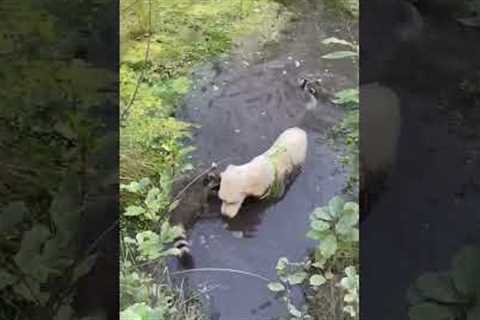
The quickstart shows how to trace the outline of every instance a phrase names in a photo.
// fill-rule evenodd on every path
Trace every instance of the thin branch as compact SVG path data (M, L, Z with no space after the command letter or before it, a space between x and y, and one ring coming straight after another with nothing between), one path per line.
M223 272L240 274L256 278L262 280L266 282L272 282L272 280L268 278L258 274L246 271L228 268L193 268L195 269L184 270L171 273L169 274L172 275L178 275L197 272Z

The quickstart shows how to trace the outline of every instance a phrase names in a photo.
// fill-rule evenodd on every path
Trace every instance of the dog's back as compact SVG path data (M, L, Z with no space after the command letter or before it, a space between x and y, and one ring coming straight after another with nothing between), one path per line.
M266 153L268 156L277 157L277 162L283 165L287 165L288 164L294 167L301 165L305 161L307 150L307 135L305 131L297 127L293 127L286 130L279 136L272 146Z

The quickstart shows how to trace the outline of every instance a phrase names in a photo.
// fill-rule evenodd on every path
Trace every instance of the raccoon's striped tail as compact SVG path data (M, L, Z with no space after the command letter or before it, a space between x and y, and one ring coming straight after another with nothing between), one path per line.
M176 237L173 244L174 248L178 249L179 251L178 258L180 265L184 268L188 269L193 268L193 257L191 253L190 244L187 240L186 235L185 233L180 236Z

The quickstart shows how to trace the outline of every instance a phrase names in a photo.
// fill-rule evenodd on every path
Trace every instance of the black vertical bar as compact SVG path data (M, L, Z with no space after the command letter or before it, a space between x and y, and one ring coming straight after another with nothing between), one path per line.
M417 320L428 319L480 319L480 285L478 274L480 270L480 53L479 1L451 1L361 0L360 21L360 42L361 46L360 77L361 86L360 101L360 152L362 160L361 207L362 222L361 227L361 319Z
M0 113L0 238L0 319L78 319L91 316L100 319L118 319L118 312L118 102L118 0L54 1L25 0L21 1L6 0L0 2Z

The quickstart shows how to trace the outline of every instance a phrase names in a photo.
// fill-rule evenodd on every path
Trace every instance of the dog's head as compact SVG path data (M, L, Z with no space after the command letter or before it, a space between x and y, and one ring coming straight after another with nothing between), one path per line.
M241 166L229 165L224 172L220 173L221 177L220 187L218 195L223 202L221 210L222 214L230 218L235 217L240 209L245 199L249 196L259 197L263 195L271 184L274 178L274 173L270 163L263 158L259 157L246 164Z
M247 196L246 183L246 172L242 167L233 165L229 165L224 172L220 174L221 178L220 187L218 195L222 201L222 205L221 210L222 214L230 218L232 218L237 215L238 211L239 211L243 202Z

